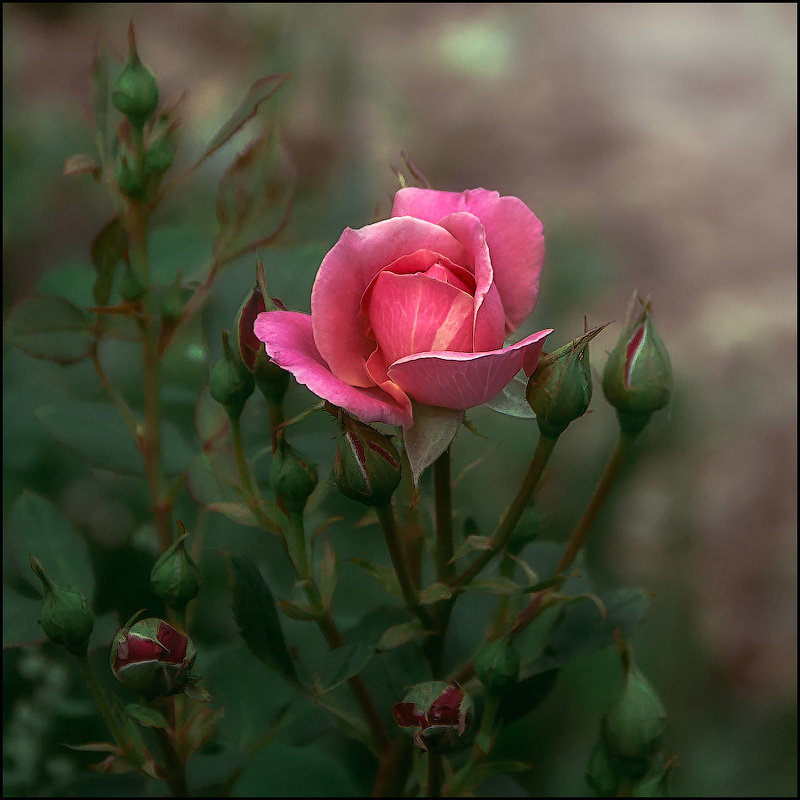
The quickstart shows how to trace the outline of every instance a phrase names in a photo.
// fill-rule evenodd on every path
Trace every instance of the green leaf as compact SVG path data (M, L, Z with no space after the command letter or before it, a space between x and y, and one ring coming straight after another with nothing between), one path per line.
M102 403L71 402L42 407L36 410L35 415L48 431L61 443L87 462L97 467L125 474L144 474L144 464L141 455L128 430L112 405ZM170 422L161 422L162 465L166 474L175 475L186 471L194 455L192 450L175 427Z
M229 555L231 579L232 603L234 615L241 635L251 652L265 664L291 680L296 678L295 668L285 642L272 595L257 566L247 557L239 555Z
M424 631L418 619L392 626L383 632L375 648L377 652L382 652L400 647L410 641L421 638L425 632Z
M331 691L361 672L374 655L374 648L364 643L354 643L340 647L326 654L323 662L315 672L315 682L317 693L321 695Z
M522 591L522 587L512 580L504 577L498 576L498 577L483 579L477 579L472 581L463 587L462 591L467 592L478 592L508 595L518 593Z
M196 431L201 442L205 444L223 437L229 428L229 418L223 406L211 397L209 387L205 386L200 393L195 409L195 414L194 418Z
M126 714L132 719L147 727L167 729L168 723L161 713L153 709L137 704L130 704L125 707Z
M593 602L581 602L562 607L553 623L541 654L531 663L523 668L525 672L539 673L559 667L613 643L615 630L619 629L623 638L629 638L649 610L652 594L644 589L624 588L598 594L606 610L605 618Z
M200 161L204 160L223 145L255 115L260 104L269 98L281 87L288 77L288 74L274 74L259 79L251 86L242 102L209 143Z
M453 596L451 588L441 583L433 583L419 593L419 601L424 604L428 604L449 599Z
M507 416L524 419L535 419L535 415L526 399L527 380L516 377L505 386L501 392L484 404L490 409Z
M114 217L100 232L95 238L91 246L91 260L96 272L96 277L93 290L95 305L106 306L110 297L116 265L125 258L128 248L128 238L124 227L119 217Z
M353 558L348 560L367 572L380 583L383 588L390 594L398 598L402 598L402 592L400 588L398 580L393 568L363 559L359 558Z
M9 587L3 586L3 648L37 645L47 638L41 628L37 623L42 605L41 599L29 598Z
M32 586L41 591L40 584L30 568L29 554L35 555L53 580L62 587L69 587L83 594L90 603L94 596L95 580L86 542L70 523L52 503L38 495L26 490L17 499L10 508L7 520L7 532L15 563L22 577Z
M274 132L258 139L236 159L221 180L217 200L217 214L220 225L220 231L214 243L214 254L217 262L223 264L234 260L244 253L269 243L280 233L288 220L295 189L295 174Z
M460 559L477 550L486 550L491 549L492 542L491 537L476 535L468 535L465 540L455 552L454 556L454 560ZM465 526L466 529L466 521Z
M230 502L215 502L208 505L207 510L218 512L232 521L245 526L254 527L260 527L260 523L254 513L246 506L240 503Z
M279 598L278 603L282 611L291 618L302 621L317 621L325 616L324 612L320 612L305 604L295 603Z
M5 323L5 336L8 341L31 356L52 361L65 365L77 363L88 355L94 342L94 336L89 321L82 311L65 298L52 295L42 295L24 301L12 309Z
M411 466L414 485L418 486L421 475L449 446L458 430L464 417L464 412L413 403L413 426L403 431L404 446Z
M536 708L547 696L555 685L559 670L551 669L526 678L507 688L502 691L498 711L498 715L508 722L524 717Z
M274 740L260 750L241 774L230 795L236 797L354 797L362 795L362 791L348 771L342 757L332 755L317 747L296 748Z

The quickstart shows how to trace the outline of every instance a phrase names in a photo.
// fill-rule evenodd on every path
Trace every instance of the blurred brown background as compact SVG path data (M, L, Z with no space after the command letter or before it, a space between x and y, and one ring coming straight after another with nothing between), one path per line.
M198 152L258 76L279 70L293 73L278 106L286 143L298 165L304 201L288 237L333 243L342 227L367 224L377 203L388 209L392 164L404 148L437 188L455 190L481 186L521 197L544 222L550 256L532 328L555 326L558 345L580 332L584 312L593 323L622 320L631 290L652 295L656 322L672 357L677 386L674 406L652 433L656 456L642 459L610 513L602 561L618 581L647 585L674 600L650 626L665 639L648 641L652 670L681 662L681 647L691 650L692 671L669 689L673 722L694 752L680 752L687 793L759 793L759 774L741 774L751 738L728 743L725 732L740 722L756 741L760 729L784 738L796 702L797 419L796 414L796 4L4 4L4 307L33 290L49 268L71 258L87 260L89 241L108 215L104 198L88 180L79 188L58 176L65 156L91 147L87 126L88 76L93 46L100 32L122 54L128 18L135 20L140 52L159 78L163 97L188 87L182 132L185 152ZM711 686L723 688L725 700L707 731L691 709ZM780 781L762 776L774 792L793 785L797 763L787 760ZM613 326L592 354L599 370L618 333ZM208 172L208 208L222 163Z

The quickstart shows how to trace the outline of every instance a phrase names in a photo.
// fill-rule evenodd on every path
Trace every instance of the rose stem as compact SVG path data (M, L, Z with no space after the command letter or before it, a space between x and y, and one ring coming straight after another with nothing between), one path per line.
M228 413L230 425L239 480L243 488L254 504L258 505L256 496L245 456L242 435L240 414Z
M418 597L403 550L391 503L387 503L376 507L378 518L382 528L387 546L398 580L404 600L409 610L418 618L425 628L429 629L435 624L426 608L420 604Z
M317 623L331 650L337 649L346 644L335 623L328 608L324 604L305 551L305 532L302 512L288 512L291 530L286 535L295 538L295 546L289 548L299 563L290 557L298 576L304 585L305 591L311 605L318 612ZM363 713L372 734L382 752L386 750L390 743L387 734L365 684L359 676L354 676L347 681L354 696Z
M153 731L164 760L165 780L169 786L173 797L189 797L188 787L186 782L185 765L181 760L176 750L172 733L162 728L154 727Z
M105 696L102 688L89 662L87 654L75 657L80 670L108 728L118 746L124 750L126 749L126 739Z
M428 773L427 790L426 795L429 797L441 797L442 767L442 755L428 752Z
M283 400L270 400L268 403L271 432L271 438L272 452L275 453L277 451L279 426L283 423L284 417Z
M436 577L439 582L447 584L455 577L455 566L453 560L454 549L453 544L452 516L451 477L451 461L449 446L434 463L434 477L436 532Z
M570 567L582 548L620 473L622 467L629 455L637 435L621 431L614 451L584 513L566 544L564 552L556 567L553 577L560 575ZM548 595L554 590L550 588L533 594L527 607L519 613L509 631L510 637L515 637L538 617ZM473 675L473 665L469 663L454 679L461 682L468 680Z
M527 505L542 474L558 438L540 434L535 452L522 484L511 505L501 519L491 538L491 547L483 551L476 557L475 561L455 578L450 586L457 587L463 586L477 576L493 557L503 550Z
M419 589L421 585L421 577L423 532L415 502L415 494L410 463L404 447L402 447L402 490L405 496L401 505L403 526L402 531L411 578L415 587Z
M132 267L146 291L142 299L144 315L142 319L137 319L142 339L143 357L143 386L145 413L145 424L139 447L144 460L146 476L155 523L162 550L166 550L172 543L170 502L162 497L163 478L161 460L160 418L159 356L155 320L155 300L150 281L148 253L148 217L150 209L148 205L135 199L130 199L121 218L129 239ZM142 130L132 125L137 168L140 174L144 176L144 147Z

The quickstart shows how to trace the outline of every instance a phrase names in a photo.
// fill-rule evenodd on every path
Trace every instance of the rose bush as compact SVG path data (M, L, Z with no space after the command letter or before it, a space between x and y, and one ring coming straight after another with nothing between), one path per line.
M540 331L504 348L504 339L518 328L535 306L544 255L542 224L520 199L479 188L459 193L407 188L396 193L391 218L356 230L348 228L321 263L312 291L310 315L287 311L271 311L258 315L253 329L274 361L319 396L349 411L363 421L413 426L412 399L421 404L459 410L481 405L499 393L521 368L529 375L536 367L544 340L551 330Z

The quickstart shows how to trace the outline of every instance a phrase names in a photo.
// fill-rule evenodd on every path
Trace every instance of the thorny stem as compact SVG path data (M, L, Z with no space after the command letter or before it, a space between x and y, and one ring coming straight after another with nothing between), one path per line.
M415 505L417 498L417 491L414 487L411 468L405 448L402 448L402 491L404 495L401 505L401 518L403 523L401 534L404 540L407 561L411 578L416 589L420 589L421 583L423 531L419 518L419 513Z
M472 564L456 577L451 585L455 587L463 586L475 578L492 559L504 549L525 509L542 474L557 441L557 437L555 438L540 434L536 449L530 465L522 484L510 507L501 519L491 538L491 547L481 552Z
M452 502L451 489L451 466L450 449L449 446L434 463L434 481L436 520L436 572L437 580L446 584L450 582L455 575L455 566L453 562Z
M268 403L270 422L272 452L275 453L278 446L278 438L280 427L284 420L284 416L283 401L270 400Z
M376 508L379 521L383 530L385 539L405 603L411 612L417 616L425 628L430 628L434 622L425 608L420 604L417 592L404 554L391 503L387 503Z
M156 726L153 731L163 757L163 767L165 774L165 780L169 786L173 797L188 797L189 793L186 778L186 768L176 750L172 732Z
M228 413L229 418L234 449L235 458L237 466L238 475L240 483L250 497L255 499L256 496L244 452L241 428L241 419L240 414L236 414Z
M106 698L102 688L89 662L87 655L75 657L80 670L92 694L105 723L118 746L124 750L126 743L125 737Z
M441 797L442 776L443 770L442 755L428 752L428 765L427 788L426 796L431 797Z
M318 614L317 623L330 648L334 650L343 646L345 642L334 621L329 610L324 604L305 552L305 537L302 512L289 512L291 530L287 534L287 538L291 536L296 540L289 546L291 559L299 577L303 583L305 591L311 605ZM347 681L356 701L361 709L373 736L381 752L385 751L389 744L389 739L376 708L362 679L357 675Z

